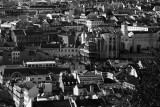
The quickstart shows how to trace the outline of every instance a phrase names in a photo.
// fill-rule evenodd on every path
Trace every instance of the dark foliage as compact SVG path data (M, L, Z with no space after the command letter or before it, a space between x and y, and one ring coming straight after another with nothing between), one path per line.
M140 79L139 77L139 82L136 87L136 90L138 90L134 93L133 98L131 102L133 103L131 104L135 106L133 107L151 107L160 106L160 69L159 65L160 61L159 56L154 53L155 57L155 60L150 61L146 62L145 63L145 69L137 71L140 72L139 75Z

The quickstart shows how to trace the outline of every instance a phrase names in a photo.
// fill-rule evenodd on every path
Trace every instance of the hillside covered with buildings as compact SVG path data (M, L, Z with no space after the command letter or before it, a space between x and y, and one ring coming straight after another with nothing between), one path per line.
M160 62L159 58L160 38L160 2L156 0L75 0L0 0L0 87L0 106L27 107L110 107L156 107L160 106L159 98L160 78L159 80L160 72L159 66Z

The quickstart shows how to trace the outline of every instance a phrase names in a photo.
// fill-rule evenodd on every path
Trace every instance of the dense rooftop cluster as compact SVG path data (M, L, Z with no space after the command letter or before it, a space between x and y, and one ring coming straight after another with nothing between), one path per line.
M159 99L159 75L160 77L159 69L160 27L160 12L159 2L156 0L115 0L33 0L22 0L14 1L2 0L0 3L0 82L1 86L0 95L0 100L3 106L15 105L17 107L41 107L45 106L50 107L56 106L57 107L137 107L145 107L160 106ZM11 103L7 101L14 101Z

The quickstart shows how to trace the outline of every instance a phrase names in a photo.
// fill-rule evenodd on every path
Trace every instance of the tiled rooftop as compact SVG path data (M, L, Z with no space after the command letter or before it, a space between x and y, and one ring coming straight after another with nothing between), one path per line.
M41 44L41 48L60 48L60 44Z
M105 102L101 99L89 99L87 100L76 100L77 107L83 107L81 106L88 107L96 107L100 106L105 107Z
M70 70L70 68L60 68L56 67L52 68L27 68L23 66L17 65L13 66L7 65L9 66L1 66L0 69L2 70L3 74L3 75L7 75L10 74L10 75L15 72L18 72L22 74L23 75L38 75L36 74L43 75L48 74L52 72L52 73L57 74L58 74L63 71L67 71L68 73L72 72Z
M17 35L23 35L24 37L25 33L24 30L13 30L14 34Z
M34 101L33 103L33 107L71 107L69 100L54 100L50 101Z

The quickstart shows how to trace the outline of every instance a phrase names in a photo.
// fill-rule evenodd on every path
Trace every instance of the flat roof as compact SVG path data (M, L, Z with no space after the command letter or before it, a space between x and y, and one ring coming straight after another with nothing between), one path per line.
M39 61L37 62L26 62L27 66L29 64L53 64L54 63L55 64L57 62L53 61Z

